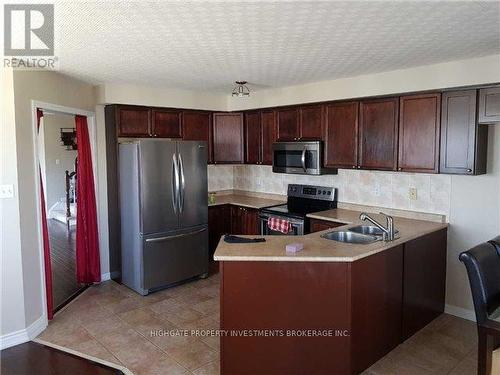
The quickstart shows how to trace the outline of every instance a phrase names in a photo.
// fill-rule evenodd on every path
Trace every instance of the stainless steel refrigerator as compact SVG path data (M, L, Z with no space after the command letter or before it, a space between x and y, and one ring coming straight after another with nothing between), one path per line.
M207 169L207 142L160 140L140 140L119 145L119 184L122 258L122 283L143 295L160 288L197 276L206 277L208 270L208 214Z

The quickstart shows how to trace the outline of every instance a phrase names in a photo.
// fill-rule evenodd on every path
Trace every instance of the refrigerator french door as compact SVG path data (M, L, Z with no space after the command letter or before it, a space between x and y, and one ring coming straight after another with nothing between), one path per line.
M119 168L122 248L122 282L142 295L196 276L206 276L208 269L208 236L207 147L206 142L158 140L142 140L119 145Z

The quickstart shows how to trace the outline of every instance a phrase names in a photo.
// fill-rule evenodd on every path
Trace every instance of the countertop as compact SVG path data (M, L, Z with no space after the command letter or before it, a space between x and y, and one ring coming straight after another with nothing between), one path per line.
M341 209L335 209L309 215L308 217L332 221L347 224L336 228L300 236L241 236L245 237L264 237L267 241L262 243L228 244L221 239L214 255L214 259L218 261L291 261L314 262L352 262L391 248L427 234L446 228L448 224L429 221L411 219L398 217L394 217L394 224L399 233L399 238L390 242L378 241L368 244L353 244L334 241L321 238L321 234L333 231L341 231L360 224L369 224L359 220L360 211ZM296 253L285 253L285 246L292 243L300 243L304 244L304 249ZM385 224L384 218L380 215L370 214L375 220Z
M278 205L286 203L286 200L281 200L264 198L247 195L239 194L222 194L220 195L216 194L216 202L208 206L214 206L228 204L230 204L257 209L258 209L270 206Z

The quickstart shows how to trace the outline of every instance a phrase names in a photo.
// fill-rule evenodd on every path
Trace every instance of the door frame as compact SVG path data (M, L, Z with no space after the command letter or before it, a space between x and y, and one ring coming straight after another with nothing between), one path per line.
M95 112L88 111L77 108L68 107L40 101L35 100L31 100L32 126L32 131L34 158L33 157L35 176L36 223L36 231L38 247L40 277L42 308L42 318L44 330L48 323L48 319L46 291L43 241L43 237L41 213L41 191L39 165L40 161L39 156L37 118L37 108L55 113L70 115L77 115L86 116L87 120L93 167L94 185L96 200L96 206L99 207L99 196L97 167L98 163L97 144L97 136L96 117ZM97 219L98 227L99 241L101 244L101 231L99 226L100 222L99 217Z

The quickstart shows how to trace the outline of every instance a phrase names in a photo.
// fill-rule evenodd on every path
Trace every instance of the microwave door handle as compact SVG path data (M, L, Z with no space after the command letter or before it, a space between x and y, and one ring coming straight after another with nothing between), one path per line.
M305 146L302 152L301 159L301 161L302 167L305 173L306 171L307 173L306 162L306 152L307 150Z

